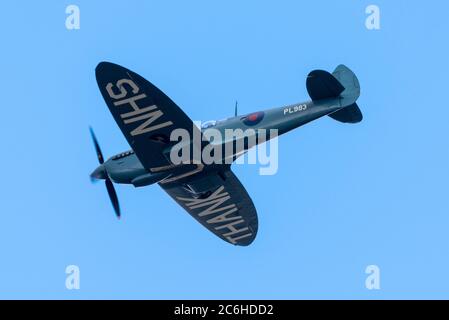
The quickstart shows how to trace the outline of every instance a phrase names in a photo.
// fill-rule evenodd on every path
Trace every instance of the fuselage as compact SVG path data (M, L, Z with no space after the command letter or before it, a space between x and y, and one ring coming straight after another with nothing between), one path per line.
M248 135L243 136L235 135L229 135L229 130L234 131L240 129L250 135L257 144L283 134L321 117L337 111L341 109L340 99L325 99L327 100L311 101L270 109L241 116L238 116L215 122L209 122L209 125L201 130L204 136L214 135L214 139L209 142L215 145L220 145L224 150L226 145L237 143L239 139L248 139ZM106 173L114 183L131 184L138 186L149 185L160 181L169 176L173 176L177 174L182 174L182 168L185 164L170 167L158 173L150 172L145 169L134 152L131 150L116 155L110 158L103 164L96 169L93 174L100 178ZM231 154L232 160L241 155L254 145L245 142L243 150L236 150ZM259 139L262 132L265 136L270 130L276 130L276 136L267 136L263 139ZM225 158L229 158L230 155L223 153Z

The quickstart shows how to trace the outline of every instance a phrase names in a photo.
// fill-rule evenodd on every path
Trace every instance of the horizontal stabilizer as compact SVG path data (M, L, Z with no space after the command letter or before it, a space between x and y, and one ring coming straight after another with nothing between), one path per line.
M361 121L362 121L363 117L361 111L357 105L356 103L355 103L351 105L329 115L329 116L335 120L345 123L357 123Z
M333 75L326 71L320 70L313 70L308 76L306 82L307 89L310 97L313 101L318 100L336 98L346 89L343 86Z

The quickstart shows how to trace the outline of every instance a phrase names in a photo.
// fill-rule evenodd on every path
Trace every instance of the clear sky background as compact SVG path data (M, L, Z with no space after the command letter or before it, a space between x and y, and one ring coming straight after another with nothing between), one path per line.
M449 215L448 188L449 175L448 30L448 1L365 0L351 1L132 1L76 1L18 1L2 3L0 14L1 61L0 190L0 298L363 298L449 298ZM235 166L234 170L255 202L259 217L259 234L250 247L233 247L207 231L170 199L157 185L140 189L116 185L123 211L123 220L116 220L103 183L91 185L88 174L98 165L87 127L93 125L106 157L129 148L100 95L95 79L94 68L103 59L131 68L161 88L194 120L222 119L233 114L234 101L238 99L241 113L308 100L304 79L315 68L332 71L340 62L349 66L359 77L362 93L358 103L364 114L364 122L349 126L325 117L279 138L279 172L273 176L259 176L257 165ZM81 11L81 30L68 31L65 27L65 7L76 3ZM372 291L365 289L365 267L374 264L381 268L381 289ZM374 3L381 9L381 31L367 31L365 8ZM81 273L80 291L65 289L66 265L79 265Z

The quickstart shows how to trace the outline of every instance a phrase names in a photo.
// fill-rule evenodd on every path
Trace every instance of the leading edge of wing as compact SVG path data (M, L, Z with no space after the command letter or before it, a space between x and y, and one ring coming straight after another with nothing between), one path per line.
M251 244L256 237L258 229L258 219L255 207L249 195L239 180L230 169L219 173L210 173L183 184L177 183L168 185L160 184L163 189L194 218L210 231L222 239L232 244L240 246L247 246ZM213 184L212 188L205 192L203 191L200 196L191 191L197 188L203 188L205 184Z

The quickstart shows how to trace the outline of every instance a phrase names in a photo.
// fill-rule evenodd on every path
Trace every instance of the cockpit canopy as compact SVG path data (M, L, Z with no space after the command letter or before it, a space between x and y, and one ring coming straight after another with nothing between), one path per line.
M206 121L202 123L201 128L202 129L206 129L214 126L218 123L217 122L216 120L208 120L210 121Z
M134 152L133 150L129 150L131 151L127 151L119 154L112 157L112 160L118 160L126 157L135 153Z

